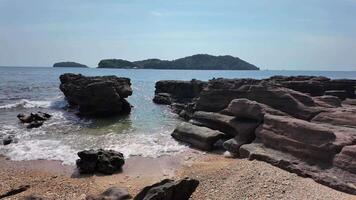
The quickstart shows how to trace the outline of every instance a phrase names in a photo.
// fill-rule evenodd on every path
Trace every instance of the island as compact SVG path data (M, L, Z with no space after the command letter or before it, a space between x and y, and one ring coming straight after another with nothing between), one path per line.
M259 68L254 65L247 62L239 58L228 55L222 56L216 56L205 54L199 54L190 56L174 60L168 61L170 60L150 59L133 62L121 59L109 59L101 60L98 65L98 68L112 68L135 69L171 69L194 70L259 70Z
M88 68L88 66L75 62L59 62L57 63L56 63L52 66L55 67L67 67L82 68Z

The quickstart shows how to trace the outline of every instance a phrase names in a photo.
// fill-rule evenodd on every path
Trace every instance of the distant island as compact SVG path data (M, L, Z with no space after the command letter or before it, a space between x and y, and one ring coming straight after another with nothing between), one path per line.
M133 62L121 59L109 59L101 60L98 65L98 68L113 68L136 69L179 69L188 70L192 69L199 70L259 70L259 68L254 65L247 62L239 58L228 55L222 56L216 56L205 54L198 54L196 55L190 56L170 61L166 60L154 59L150 59L139 61L135 61Z
M55 67L68 67L83 68L88 68L88 66L78 63L74 62L60 62L56 63L52 66Z

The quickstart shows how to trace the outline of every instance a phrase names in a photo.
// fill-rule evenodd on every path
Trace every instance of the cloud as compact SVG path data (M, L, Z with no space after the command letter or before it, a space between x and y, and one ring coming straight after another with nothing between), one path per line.
M150 15L154 16L159 17L163 15L161 12L156 11L152 11L151 10Z

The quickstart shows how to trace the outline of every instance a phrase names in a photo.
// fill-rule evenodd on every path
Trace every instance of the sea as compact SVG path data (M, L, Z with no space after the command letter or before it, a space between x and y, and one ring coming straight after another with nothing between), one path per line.
M77 157L77 152L85 149L96 148L112 149L122 152L126 158L134 156L155 157L177 154L185 151L188 147L172 139L170 134L181 119L175 114L171 112L169 106L163 105L157 105L152 102L155 88L155 82L159 80L189 80L193 79L204 80L215 78L252 78L259 79L277 75L305 75L324 76L337 79L356 79L356 71L275 71L271 70L249 71L195 70L154 70L130 69L67 68L34 67L0 67L0 138L10 135L15 136L16 142L5 146L0 144L0 154L5 156L12 160L57 160L67 165L74 164ZM59 89L59 76L64 73L78 73L89 76L115 75L121 77L127 77L131 79L133 94L127 100L134 106L130 115L103 119L91 119L81 118L65 109L67 103L62 93ZM28 113L42 111L54 116L40 128L28 129L15 117L20 113Z

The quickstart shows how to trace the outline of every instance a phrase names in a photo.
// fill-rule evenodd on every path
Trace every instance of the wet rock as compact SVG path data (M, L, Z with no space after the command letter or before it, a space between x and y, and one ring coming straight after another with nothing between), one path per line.
M194 147L198 148L199 149L206 150L208 151L213 149L213 145L220 139L224 138L225 134L219 131L214 130L204 127L197 126L189 123L184 122L179 125L176 128L171 135L177 140L190 144Z
M158 93L157 95L156 93L153 99L153 102L157 104L171 105L170 104L172 103L170 94L166 93Z
M2 139L3 145L8 145L14 142L14 136L12 135L8 135L6 136Z
M163 180L160 182L146 187L134 197L134 200L188 200L190 197L194 192L198 186L199 185L199 181L194 179L186 178L176 182L172 181L174 180L167 179Z
M113 174L113 173L121 171L124 164L125 163L124 158L122 153L112 150L105 150L101 149L97 150L91 150L86 150L79 152L78 153L79 158L76 163L80 173L87 174L98 172L105 174Z
M78 107L81 115L90 116L100 117L104 117L121 114L128 114L131 110L131 105L124 99L133 94L131 86L130 79L126 78L121 78L114 76L103 76L87 77L80 74L75 74L67 73L60 76L60 82L61 80L60 88L66 97L70 105Z
M131 195L129 194L127 190L126 190L122 188L112 187L108 189L101 194L97 196L88 196L87 195L86 200L127 200L132 199Z
M18 114L17 117L20 121L21 122L27 124L27 126L26 127L30 129L33 128L37 128L43 125L43 123L51 118L51 115L47 113L42 112L39 112L35 113L30 113L30 115L22 114Z

